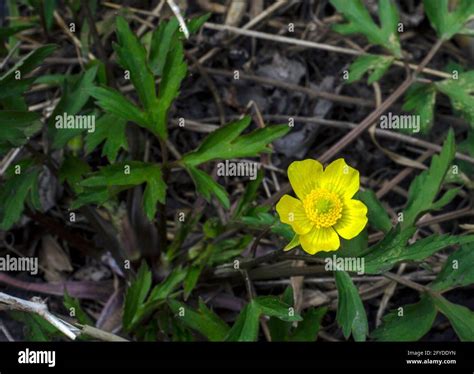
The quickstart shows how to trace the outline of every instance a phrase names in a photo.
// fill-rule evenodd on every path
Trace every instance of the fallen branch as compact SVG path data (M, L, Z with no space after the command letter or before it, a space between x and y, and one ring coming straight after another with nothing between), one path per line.
M121 337L103 330L87 325L76 324L77 326L66 321L50 312L46 304L41 301L31 301L25 300L0 292L0 310L12 310L36 314L51 324L58 330L72 340L74 340L81 335L86 335L99 340L106 341L129 341Z
M54 315L48 310L47 305L41 302L28 301L0 292L0 309L13 310L36 314L48 322L73 341L80 334L80 330L76 327Z

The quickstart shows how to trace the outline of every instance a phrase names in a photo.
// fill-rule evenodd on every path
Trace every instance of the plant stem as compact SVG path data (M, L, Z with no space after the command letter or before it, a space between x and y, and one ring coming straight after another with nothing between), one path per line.
M420 292L427 292L432 293L433 291L429 288L425 286L419 284L401 276L388 272L384 274L383 274L386 278L390 279L407 287L411 288Z
M158 212L157 219L159 242L160 246L159 250L164 253L167 247L167 229L166 225L167 211L166 203L158 203ZM167 184L169 174L168 159L168 152L166 144L164 140L160 139L159 138L162 161L162 173L163 181Z
M81 330L81 335L85 335L102 341L115 342L127 342L128 340L119 336L92 326L78 324Z

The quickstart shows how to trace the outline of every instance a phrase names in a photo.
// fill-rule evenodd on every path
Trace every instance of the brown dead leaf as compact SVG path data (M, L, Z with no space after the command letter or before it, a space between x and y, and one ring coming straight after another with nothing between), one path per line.
M42 244L39 253L39 262L42 268L45 272L45 277L49 282L65 281L65 273L71 272L73 268L71 264L69 256L64 251L55 238L50 235L47 235L42 238Z

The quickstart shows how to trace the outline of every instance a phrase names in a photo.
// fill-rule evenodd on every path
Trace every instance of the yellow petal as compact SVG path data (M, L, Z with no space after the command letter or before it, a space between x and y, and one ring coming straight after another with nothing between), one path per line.
M332 251L337 250L340 246L340 241L339 237L332 227L327 228L313 228L308 234L300 236L300 243L304 251L310 254L314 254L321 251Z
M322 179L320 183L321 187L329 190L338 194L340 197L348 199L352 198L359 189L359 172L355 169L347 165L344 159L341 158L334 161L325 168Z
M345 239L351 239L355 237L363 230L367 223L367 208L361 201L352 199L344 201L342 216L337 223L333 226L339 235Z
M309 232L313 226L312 222L308 219L304 210L303 205L300 200L294 198L288 195L284 195L276 205L276 209L279 215L281 222L289 224L292 228L297 234L305 234Z
M290 164L288 168L288 176L290 183L298 198L303 200L305 196L318 186L318 182L321 180L323 169L322 165L318 161L311 159L307 159L302 161L296 161Z

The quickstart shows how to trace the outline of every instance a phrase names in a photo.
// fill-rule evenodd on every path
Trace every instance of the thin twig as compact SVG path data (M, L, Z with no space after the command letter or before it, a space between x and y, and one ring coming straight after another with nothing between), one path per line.
M399 141L439 153L441 152L442 148L440 145L404 134L382 129L376 129L375 132L378 136ZM354 123L342 121L323 119L325 118L311 117L306 117L282 115L264 115L264 119L287 121L289 117L293 118L297 122L311 123L347 129L355 129L358 125ZM455 158L469 163L474 164L474 158L461 152L455 152ZM420 161L416 160L419 162L426 160L424 157ZM429 152L430 156L433 152Z
M249 29L255 26L259 23L281 8L285 5L292 5L286 0L280 0L271 5L260 14L256 17L250 20L250 21L241 27L245 30ZM220 47L216 47L207 52L206 54L199 58L199 62L202 64L209 59L213 57L220 51ZM235 40L235 36L224 42L228 44Z
M294 84L265 77L239 72L239 80L250 80L255 82L272 86L295 92L301 92L312 98L319 98L333 101L346 104L368 107L373 107L373 103L371 100L356 98L349 96L336 94ZM221 69L209 68L203 68L210 74L219 75L231 78L234 78L234 73L235 72ZM193 68L189 69L193 71Z
M419 292L427 292L432 293L433 291L429 288L427 287L412 281L405 277L400 276L389 272L387 272L382 275L387 278L395 281L398 283L402 284Z
M206 28L219 31L229 31L239 35L243 35L271 41L311 48L323 50L332 52L341 53L357 56L368 54L367 52L357 50L349 48L334 46L332 45L293 38L246 29L227 25L223 25L207 22L203 25ZM451 78L450 74L440 71L424 67L422 67L421 72L442 78ZM407 66L414 71L419 70L419 65L409 63ZM406 64L405 63L397 60L393 63L402 67Z
M9 51L7 55L0 64L0 70L2 70L6 65L9 61L12 56L19 47L20 47L21 43L19 40Z

